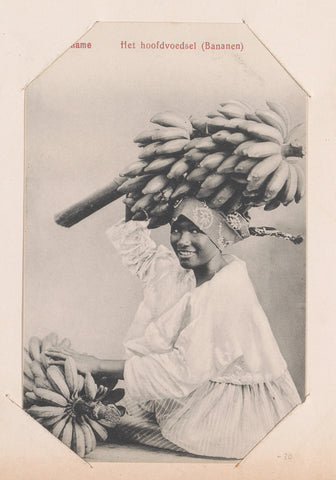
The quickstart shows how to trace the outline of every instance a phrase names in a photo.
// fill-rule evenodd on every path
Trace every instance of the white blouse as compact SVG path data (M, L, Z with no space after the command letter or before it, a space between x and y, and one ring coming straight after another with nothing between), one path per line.
M143 399L177 398L185 396L206 380L239 384L259 383L275 379L283 374L287 367L272 333L268 320L257 298L244 262L231 255L224 256L229 263L209 281L196 288L193 272L182 268L174 254L162 245L157 249L151 238L145 222L121 222L108 231L108 235L121 254L124 264L144 282L144 299L140 305L125 341L125 346L128 357L125 367L125 380L128 392L134 398Z

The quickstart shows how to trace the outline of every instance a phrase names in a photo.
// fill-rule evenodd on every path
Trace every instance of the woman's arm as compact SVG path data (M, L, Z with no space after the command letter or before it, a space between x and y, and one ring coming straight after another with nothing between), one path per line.
M114 360L100 359L92 355L82 354L70 349L64 349L53 347L44 352L49 358L49 365L59 365L63 364L66 358L70 356L75 360L77 368L80 373L90 373L94 375L103 375L110 376L116 379L124 379L124 370L125 360Z

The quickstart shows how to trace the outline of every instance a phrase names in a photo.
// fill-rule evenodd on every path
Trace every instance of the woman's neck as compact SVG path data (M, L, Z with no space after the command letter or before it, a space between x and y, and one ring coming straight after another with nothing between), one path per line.
M193 269L196 280L196 287L197 287L204 283L208 281L219 271L227 264L227 262L220 253L214 256L209 262L197 268Z

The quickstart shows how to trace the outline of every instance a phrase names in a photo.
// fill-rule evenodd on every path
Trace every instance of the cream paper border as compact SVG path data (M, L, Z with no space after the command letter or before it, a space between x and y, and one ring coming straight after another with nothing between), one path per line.
M160 5L155 0L142 2L124 1L77 2L70 0L50 3L39 0L28 2L14 0L0 6L2 74L0 91L1 155L1 209L2 213L1 256L1 354L0 440L1 477L5 479L32 479L123 478L142 479L151 476L161 478L294 479L332 479L336 475L335 448L335 343L333 271L333 223L335 128L334 121L336 104L335 91L334 26L332 22L335 12L332 2L306 2L284 0L280 3L271 1L226 3L219 1L204 3L173 1ZM236 468L231 464L137 464L95 463L90 465L71 452L23 412L15 402L20 402L21 386L17 373L21 367L21 321L23 220L23 113L24 87L97 21L177 21L239 23L244 20L310 95L308 127L309 154L308 245L308 287L307 390L310 394L304 405L291 414Z

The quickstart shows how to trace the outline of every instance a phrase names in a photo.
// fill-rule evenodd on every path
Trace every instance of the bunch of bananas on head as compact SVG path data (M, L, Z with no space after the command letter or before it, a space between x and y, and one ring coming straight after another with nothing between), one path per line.
M227 214L236 211L245 214L250 208L263 206L265 210L273 210L282 204L287 205L293 201L298 202L303 197L305 184L304 173L299 163L303 155L303 149L301 145L290 143L289 116L285 108L273 102L267 102L267 108L255 111L248 104L235 100L228 100L220 104L216 112L210 113L203 117L193 117L188 118L173 112L164 112L156 115L150 120L154 125L140 133L134 140L140 146L139 160L126 167L119 175L126 177L126 181L118 188L119 192L126 195L124 202L131 210L134 220L149 220L148 228L154 228L169 222L173 205L176 200L188 194L207 201L208 205Z
M62 366L49 365L45 352L49 347L56 346L70 348L71 344L67 338L59 342L56 333L51 333L41 340L37 337L30 338L28 347L24 349L24 407L27 412L70 448L82 457L94 450L96 446L97 440L104 441L108 438L108 432L106 428L112 428L118 424L121 416L125 413L124 407L115 405L124 395L124 389L112 389L118 381L107 378L101 380L101 385L97 386L91 374L82 375L78 373L75 362L71 357L67 357Z

